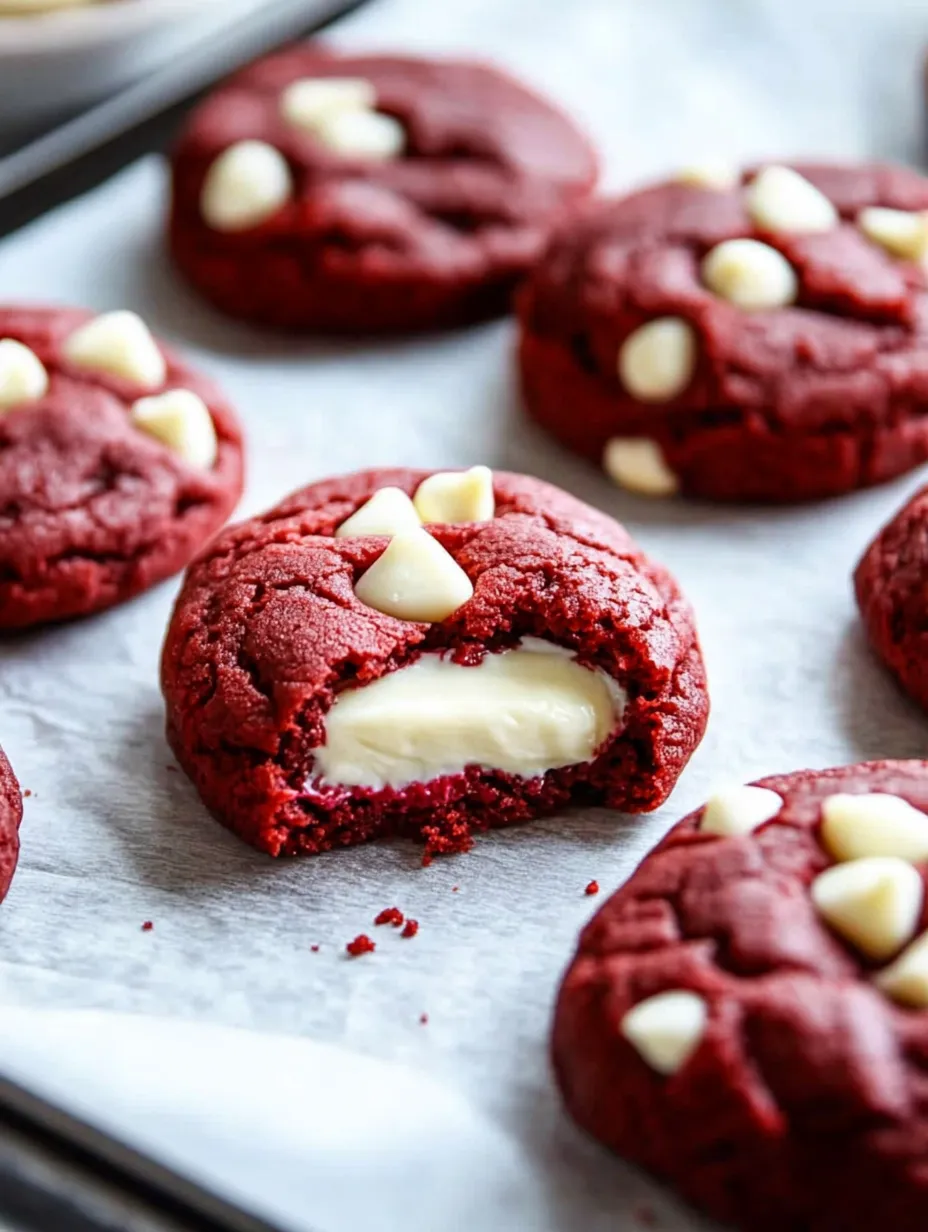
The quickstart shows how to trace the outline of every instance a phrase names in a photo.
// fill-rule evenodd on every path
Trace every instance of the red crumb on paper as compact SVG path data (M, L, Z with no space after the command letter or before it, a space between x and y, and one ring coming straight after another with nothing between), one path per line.
M27 789L22 792L24 798L28 798L32 796L32 792L31 789Z
M451 892L455 893L459 892L459 885L455 885L451 887Z
M145 921L141 926L142 931L147 932L152 931L154 926L152 921Z
M353 957L357 957L364 954L372 952L376 949L375 943L365 934L360 934L352 941L346 945L346 952Z
M404 915L397 907L390 907L381 911L376 917L374 921L375 926L390 924L396 927L401 927L404 922Z
M321 947L317 944L312 944L310 947L312 953L318 953Z
M595 880L591 880L587 885L584 892L588 896L592 896L599 893L600 889L599 883Z
M464 818L462 814L452 811L440 826L422 826L422 834L426 841L426 852L422 862L426 864L426 857L437 855L460 854L468 852L473 846L474 841L470 828L470 822Z
M428 1013L421 1013L419 1021L421 1025L427 1025L429 1020Z
M402 937L409 938L415 937L419 929L418 921L410 917L406 922L401 934Z

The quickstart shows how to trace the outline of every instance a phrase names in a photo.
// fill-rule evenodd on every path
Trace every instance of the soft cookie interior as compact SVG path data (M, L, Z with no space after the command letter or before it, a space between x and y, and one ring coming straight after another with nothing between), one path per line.
M371 682L339 691L326 717L324 742L313 751L314 768L309 784L374 790L399 789L476 769L532 779L549 771L590 762L621 721L625 695L619 684L602 669L579 664L574 651L549 639L525 636L512 646L461 660L451 648L428 651ZM433 622L452 616L475 593L468 577L426 526L491 522L495 514L492 474L485 466L462 472L440 472L425 478L411 498L397 488L383 487L335 530L336 537L387 535L388 545L356 582L355 595L366 604L398 619Z
M460 663L447 653L429 653L368 685L341 692L327 717L325 745L315 751L315 768L325 783L379 789L401 787L461 773L471 766L530 779L565 766L589 762L621 721L624 693L604 671L580 665L569 650L543 639L527 638L511 649L486 655L478 664Z

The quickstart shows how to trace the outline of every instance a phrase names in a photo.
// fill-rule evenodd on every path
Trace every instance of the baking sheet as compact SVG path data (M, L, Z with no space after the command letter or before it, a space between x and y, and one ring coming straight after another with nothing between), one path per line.
M598 903L582 893L591 877L612 890L667 827L721 781L874 757L924 755L926 721L892 686L864 648L850 596L849 572L870 535L925 478L914 474L876 491L805 509L750 511L671 502L650 505L618 493L595 471L562 453L521 419L510 378L511 323L501 322L433 339L380 344L290 343L230 324L200 305L169 271L159 242L165 176L152 159L0 245L0 295L133 308L221 380L242 410L251 448L245 514L316 477L369 465L466 465L481 461L551 479L623 520L647 550L674 570L696 607L710 674L714 710L708 735L667 807L646 819L580 812L480 839L472 853L420 868L421 848L399 841L297 862L275 863L247 849L209 819L165 748L155 668L175 583L91 620L0 644L0 738L28 790L21 869L0 915L0 1000L26 1006L107 1008L306 1035L421 1068L468 1097L528 1153L554 1229L612 1232L653 1211L664 1230L704 1227L657 1187L580 1137L561 1114L547 1069L546 1036L555 988L580 926ZM713 154L753 157L796 154L913 156L918 144L918 59L928 32L928 2L886 7L878 0L805 0L802 23L784 0L571 0L377 1L338 28L345 45L477 51L495 55L558 97L585 121L604 151L613 187ZM392 904L421 920L415 941L370 928L374 914ZM360 931L376 932L377 954L351 962L343 945Z

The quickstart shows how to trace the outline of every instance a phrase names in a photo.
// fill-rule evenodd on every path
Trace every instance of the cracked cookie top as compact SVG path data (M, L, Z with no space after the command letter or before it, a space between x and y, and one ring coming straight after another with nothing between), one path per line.
M475 468L472 472L369 471L313 484L263 516L227 530L190 569L169 630L162 673L171 743L215 813L257 845L271 851L319 850L394 829L418 832L443 823L474 829L524 819L581 798L637 812L655 807L665 797L703 732L708 707L704 671L690 611L670 576L643 556L618 523L551 486L527 477ZM347 688L361 691L386 677L435 660L477 667L496 655L539 641L622 689L621 723L593 741L588 759L525 777L489 766L458 767L431 782L331 784L319 776L327 722Z
M794 1226L822 1232L868 1227L889 1213L895 1227L915 1231L928 1219L928 1194L921 1175L928 1110L924 1073L928 1034L928 910L924 892L928 861L928 762L879 762L778 776L721 792L676 826L586 927L560 993L554 1029L554 1059L568 1106L583 1126L615 1149L674 1181L685 1195L727 1222L760 1232Z
M84 614L129 597L181 568L226 519L240 494L242 482L242 439L234 414L218 390L155 339L140 318L126 311L95 315L75 309L0 307L0 627L17 627Z

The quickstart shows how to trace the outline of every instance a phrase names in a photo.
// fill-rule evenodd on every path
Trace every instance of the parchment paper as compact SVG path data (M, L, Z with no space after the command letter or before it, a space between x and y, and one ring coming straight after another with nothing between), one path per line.
M471 854L420 868L421 849L401 841L277 864L249 850L208 818L165 748L155 666L175 583L94 619L0 644L0 740L29 790L21 868L0 917L0 999L25 1006L108 1008L301 1034L417 1066L465 1094L529 1152L555 1229L626 1227L644 1202L666 1230L692 1228L696 1221L651 1183L581 1138L560 1111L547 1068L546 1037L556 986L581 924L598 904L582 892L591 877L612 890L667 827L721 781L874 757L924 755L926 724L865 651L850 595L849 571L871 535L922 481L917 474L873 492L808 508L752 511L679 503L648 504L616 492L596 471L562 453L521 419L510 381L511 323L503 322L433 339L384 344L289 343L228 323L202 306L171 274L159 242L165 177L153 159L0 245L0 296L133 308L224 383L242 412L250 438L250 480L241 513L257 510L310 479L369 465L465 465L481 461L549 478L622 519L651 554L671 566L696 606L710 673L713 713L709 734L667 807L647 819L577 813L481 839ZM559 98L586 123L604 151L610 186L620 186L710 154L757 157L796 154L913 156L917 145L918 59L928 34L928 3L701 0L382 0L345 23L338 37L348 45L473 51L495 55ZM343 945L391 904L419 918L422 931L412 942L379 929L377 954L350 962Z

